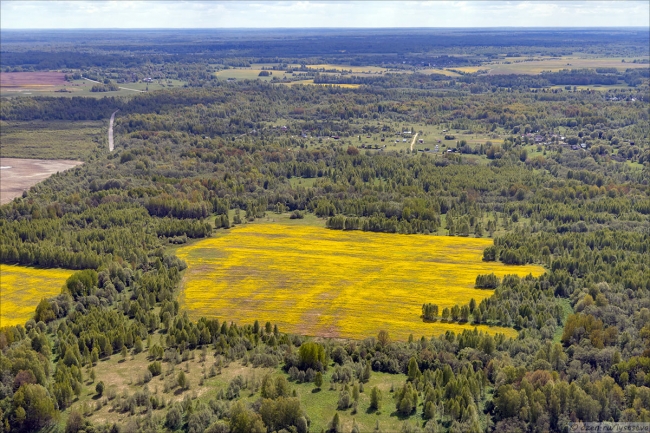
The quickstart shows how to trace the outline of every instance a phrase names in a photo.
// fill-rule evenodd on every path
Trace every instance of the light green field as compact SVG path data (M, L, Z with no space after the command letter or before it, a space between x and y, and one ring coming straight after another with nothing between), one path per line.
M341 72L345 71L355 73L363 73L372 74L388 72L388 69L382 67L372 66L353 66L345 65L323 64L316 64L314 65L306 65L307 68L315 70L323 70L327 71L332 70L336 70L337 72Z
M115 83L120 87L124 88L117 91L103 92L91 92L91 88L98 83L82 79L73 81L61 86L26 86L18 88L11 88L3 87L0 91L0 96L4 97L21 96L44 96L67 97L81 96L98 98L116 96L131 96L148 91L150 92L163 89L182 87L185 83L178 80L162 80L149 83Z
M232 68L230 69L225 69L215 73L218 78L226 80L229 78L233 78L239 80L246 80L244 79L254 80L258 79L264 81L271 81L275 76L279 79L283 78L286 75L281 71L269 71L274 75L268 76L264 76L260 77L259 74L263 69L241 68Z
M362 85L356 84L332 84L314 83L314 79L306 79L308 80L304 80L294 81L286 83L281 83L283 84L291 86L300 84L305 85L328 86L344 88L358 88Z
M418 73L427 74L440 74L452 77L457 77L461 75L457 73L447 69L433 68L426 68L417 71Z
M629 68L648 68L650 65L646 64L630 63L633 59L626 59L625 63L622 62L623 58L594 57L584 56L565 56L560 58L536 57L534 61L524 61L525 57L506 58L501 62L486 63L480 67L472 68L454 68L470 72L476 72L476 70L489 70L489 74L539 74L544 71L550 71L555 72L565 69L576 69L615 68L619 71L624 71ZM506 65L505 62L511 62Z
M615 84L611 85L575 85L577 91L587 90L602 91L616 90L631 89L627 84ZM555 85L548 88L551 89L556 89L565 90L565 85ZM573 90L573 84L570 89Z
M28 122L0 122L0 156L16 158L69 159L87 161L90 156L108 149L106 141L106 128L104 122L98 121L81 121L77 122L59 121L32 121Z
M469 145L476 146L490 141L494 144L501 144L505 135L503 131L470 133L462 130L450 130L443 132L447 127L443 125L426 125L413 123L415 124L391 124L392 129L398 131L403 131L407 129L412 129L412 135L397 134L394 132L382 132L369 134L361 134L361 141L358 135L344 139L344 146L350 144L357 147L366 146L365 147L378 145L381 149L385 145L385 151L400 151L404 152L410 149L411 142L415 133L419 133L413 147L413 151L428 149L433 151L435 145L439 145L439 155L449 147L455 148L458 141L465 140ZM455 136L454 140L444 140L447 134ZM381 141L382 135L384 136L384 142ZM418 142L422 139L423 143Z
M383 432L399 431L405 422L414 425L421 422L422 407L418 407L417 413L405 421L394 415L395 409L391 387L397 389L405 383L406 375L373 372L368 383L364 384L364 392L360 394L357 414L352 414L352 409L336 410L341 384L336 384L331 388L331 376L335 368L331 366L323 375L323 386L317 391L313 383L290 382L290 390L295 392L311 421L310 431L319 432L326 428L337 411L344 431L351 431L354 419L362 432L372 431L378 421ZM194 350L188 360L172 368L170 363L163 363L163 374L152 379L146 386L151 395L170 403L182 401L188 395L205 402L216 399L219 392L226 391L230 382L237 376L243 377L248 386L240 392L241 399L249 404L261 399L259 388L262 379L267 375L288 377L278 368L257 368L239 363L223 363L222 369L216 368L216 376L210 376L209 371L217 360L212 350L207 351L205 361L201 360L201 350ZM143 388L142 378L150 361L146 350L139 354L129 354L125 362L119 354L112 355L110 359L102 360L95 366L96 380L91 382L84 368L84 385L81 395L64 414L63 423L72 410L78 410L94 423L126 423L131 416L129 412L121 413L110 408L115 400L110 396L132 395ZM181 370L185 372L190 384L190 389L182 392L176 387L172 387L165 393L165 383L172 383ZM370 411L370 390L376 386L383 392L383 404L379 411ZM95 384L102 380L107 386L102 398L98 398L94 390ZM154 416L164 416L167 408L153 410ZM152 341L159 344L159 337ZM203 385L199 383L204 374Z

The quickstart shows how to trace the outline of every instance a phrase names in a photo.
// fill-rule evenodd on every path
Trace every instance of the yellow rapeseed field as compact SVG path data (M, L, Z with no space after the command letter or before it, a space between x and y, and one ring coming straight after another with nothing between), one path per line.
M491 291L473 288L477 275L493 272L500 277L507 274L540 275L545 271L541 266L506 266L500 263L482 261L482 251L493 242L486 239L418 235L381 234L356 231L348 232L308 226L292 226L280 224L252 224L234 228L224 235L204 240L178 250L177 255L189 264L183 281L182 306L194 319L204 316L246 324L255 321L277 323L282 331L307 335L362 339L369 336L376 336L379 330L387 330L393 339L407 339L409 334L432 336L451 330L457 332L475 327L469 324L423 323L420 317L422 303L433 302L442 308L465 304L472 298L478 301L491 295ZM492 333L501 332L511 336L517 335L513 329L481 326L482 330Z
M66 280L74 271L61 269L39 269L35 268L0 264L0 327L12 325L23 324L28 320L33 317L36 307L42 298L48 298L59 294Z

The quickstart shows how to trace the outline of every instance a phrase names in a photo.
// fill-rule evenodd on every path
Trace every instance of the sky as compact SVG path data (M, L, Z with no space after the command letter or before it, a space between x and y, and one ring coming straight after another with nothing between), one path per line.
M546 1L542 0L526 1L261 1L51 1L1 0L0 5L0 29L152 28L325 28L444 27L622 27L633 26L648 27L650 20L650 1Z

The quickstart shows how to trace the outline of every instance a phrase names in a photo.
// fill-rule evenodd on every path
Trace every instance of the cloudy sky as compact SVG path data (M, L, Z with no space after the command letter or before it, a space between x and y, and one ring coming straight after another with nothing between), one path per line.
M554 27L649 26L650 14L650 3L646 1L438 1L24 1L1 0L0 5L0 25L2 29L55 28L185 28L354 27Z

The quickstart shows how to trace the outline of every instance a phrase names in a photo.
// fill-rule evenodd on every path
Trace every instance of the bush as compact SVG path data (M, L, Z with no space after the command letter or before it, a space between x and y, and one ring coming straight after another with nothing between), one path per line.
M337 407L340 410L344 410L348 409L351 405L351 397L349 392L345 390L344 390L340 392L338 400Z
M494 273L486 275L479 275L476 277L475 288L490 289L496 289L500 283L499 279Z
M290 218L291 219L303 219L304 217L304 213L297 210L295 210L291 213Z
M177 405L173 405L168 411L166 415L165 423L170 430L176 430L181 427L182 423L182 412Z
M157 376L161 374L162 370L162 366L160 362L159 361L155 361L148 365L148 369L152 376Z
M325 350L322 345L312 342L307 342L300 346L299 352L300 368L304 370L308 368L321 372L326 364L326 359Z

